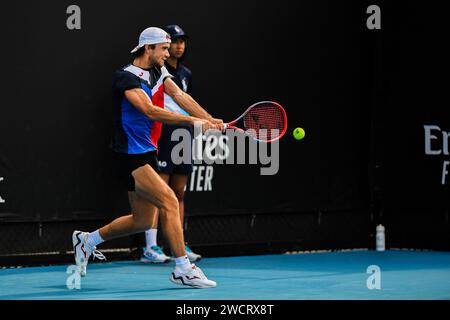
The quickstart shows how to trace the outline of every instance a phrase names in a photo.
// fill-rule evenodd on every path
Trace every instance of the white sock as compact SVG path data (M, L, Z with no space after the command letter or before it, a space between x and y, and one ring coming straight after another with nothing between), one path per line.
M91 247L95 247L100 244L104 242L104 241L101 237L99 233L99 230L97 230L89 234L88 237L88 243Z
M192 266L187 256L183 256L181 257L175 258L176 267L182 270L183 271L187 271L191 269L192 267Z
M145 232L146 241L146 245L149 250L152 247L157 245L157 229L150 229Z

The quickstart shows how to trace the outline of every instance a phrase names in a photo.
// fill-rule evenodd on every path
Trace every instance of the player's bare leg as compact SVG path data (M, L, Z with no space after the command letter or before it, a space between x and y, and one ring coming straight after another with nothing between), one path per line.
M130 204L132 207L132 215L121 217L100 229L100 235L105 241L124 236L144 231L150 228L153 222L157 209L159 209L163 231L176 258L185 255L183 234L179 218L178 202L173 191L169 187L149 165L147 165L134 170L132 174L135 180L136 191L129 193Z
M158 211L154 218L152 225L152 229L158 229L159 217ZM170 178L171 176L167 174L161 173L160 172L160 176L163 181L168 185L169 185ZM182 222L184 220L180 220L182 224Z
M106 241L133 234L149 227L157 211L157 207L151 203L136 194L136 192L129 192L128 196L132 214L118 218L109 224L99 229L100 236Z
M180 222L183 227L184 221L184 201L185 189L188 179L187 175L174 174L170 176L169 185L174 192L179 204ZM187 254L190 261L193 262L199 261L202 258L201 255L195 253L190 249L188 245L186 245L185 248Z
M185 188L188 180L188 176L186 175L172 174L172 175L161 173L160 176L170 187L173 190L178 201L181 227L183 227L184 221L184 200ZM194 253L186 244L185 250L190 261L193 262L199 261L202 258L201 255ZM156 233L158 228L158 214L156 214L152 225L151 231L146 231ZM156 248L160 248L157 245ZM164 254L162 251L161 249L161 253ZM152 235L155 237L155 234Z
M132 211L132 215L121 217L98 230L98 236L101 241L110 240L118 237L140 232L144 231L150 227L156 213L156 208L158 208L161 216L161 221L164 233L175 256L175 261L177 265L170 277L171 281L177 284L200 288L211 288L216 286L215 282L207 279L199 267L190 264L186 255L183 234L179 217L179 213L178 202L173 191L170 188L148 164L137 169L132 172L135 182L135 192L130 192L130 203ZM90 234L75 231L74 236L81 241L82 245L77 247L83 247L88 249L87 259L84 268L86 267L89 256L95 248L95 246L90 245L88 239Z
M91 234L86 232L75 231L72 236L75 258L81 276L86 276L86 269L89 258L92 254L100 259L104 259L104 255L96 254L96 245L104 241L110 240L144 231L150 228L159 207L164 214L164 217L168 217L164 226L168 225L167 235L170 244L175 246L175 252L181 256L185 256L184 245L177 245L176 241L184 243L181 227L179 224L177 201L173 192L159 176L148 164L137 169L132 173L135 180L135 184L136 192L129 192L128 195L131 208L133 214L117 218L112 222L96 231ZM173 241L174 236L176 240Z
M159 214L159 210L156 210L151 228L145 231L145 239L146 245L141 256L140 261L144 263L157 264L170 262L171 258L165 254L162 248L158 245L157 240L158 224L159 220L158 218ZM166 174L160 174L160 176L165 183L168 184L170 176Z
M164 234L168 241L172 251L176 258L187 254L184 249L184 240L183 233L179 218L179 213L178 202L173 191L161 177L149 166L145 166L134 170L133 175L136 182L136 193L140 196L155 204L159 209L159 213ZM154 219L151 220L153 223Z
M184 222L184 200L185 188L188 180L188 176L187 175L183 175L173 174L170 178L169 185L172 190L173 190L178 201L179 207L180 221L182 225Z

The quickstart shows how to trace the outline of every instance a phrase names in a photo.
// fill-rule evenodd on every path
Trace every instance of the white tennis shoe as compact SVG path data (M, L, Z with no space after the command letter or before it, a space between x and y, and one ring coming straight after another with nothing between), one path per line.
M201 269L194 264L192 264L192 268L185 272L183 272L180 268L176 267L175 268L170 277L170 281L176 284L181 285L187 286L195 288L213 288L217 286L216 282L208 279L204 274Z
M190 262L197 262L201 260L202 258L202 256L193 252L186 244L185 249L186 253Z
M88 242L88 238L89 232L74 231L72 235L73 246L76 265L77 265L79 274L83 277L86 276L87 271L87 267L88 261L90 256L93 255L93 259L97 258L100 260L106 260L106 258L100 251L96 250L96 247L91 247Z
M140 261L146 263L157 263L155 264L162 263L166 263L171 261L171 258L164 254L163 250L158 246L154 246L150 248L144 248L143 254L141 257Z

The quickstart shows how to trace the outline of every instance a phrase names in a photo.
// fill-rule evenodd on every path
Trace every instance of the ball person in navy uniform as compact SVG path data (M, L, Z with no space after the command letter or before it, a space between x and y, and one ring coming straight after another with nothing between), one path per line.
M161 178L167 183L174 192L178 200L181 225L184 226L184 195L189 175L193 172L193 167L192 163L188 163L174 164L171 157L172 149L179 141L170 141L173 131L182 128L190 131L192 138L193 136L192 127L163 124L161 135L159 142L159 147L158 158ZM171 37L171 42L169 51L170 55L165 64L168 71L173 77L172 80L185 92L192 96L192 74L190 70L181 63L186 53L186 42L189 37L179 25L168 25L164 29ZM141 262L160 263L164 263L170 261L170 257L165 254L162 249L157 243L158 219L158 215L156 215L151 228L145 232L146 245L141 258ZM186 243L185 249L190 261L195 262L201 260L201 255L194 253Z

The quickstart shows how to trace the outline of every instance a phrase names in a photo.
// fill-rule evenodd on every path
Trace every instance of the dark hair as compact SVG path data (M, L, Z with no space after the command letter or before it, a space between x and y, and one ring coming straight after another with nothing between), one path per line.
M145 44L143 47L139 48L136 52L132 53L133 57L133 58L137 58L144 54L145 50ZM156 47L156 45L154 44L150 45L149 45L151 49L155 49Z

